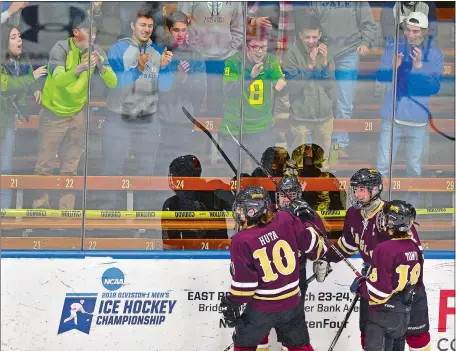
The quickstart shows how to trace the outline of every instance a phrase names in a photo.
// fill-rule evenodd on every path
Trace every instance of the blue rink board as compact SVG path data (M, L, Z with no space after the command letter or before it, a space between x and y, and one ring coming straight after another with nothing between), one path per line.
M211 250L168 250L164 251L136 250L108 250L110 251L98 250L94 251L88 250L83 251L73 250L0 250L0 258L28 258L81 259L88 257L110 257L116 259L229 259L229 251ZM455 251L447 250L433 250L431 251L425 251L425 259L440 259L455 260ZM358 254L350 258L360 258Z

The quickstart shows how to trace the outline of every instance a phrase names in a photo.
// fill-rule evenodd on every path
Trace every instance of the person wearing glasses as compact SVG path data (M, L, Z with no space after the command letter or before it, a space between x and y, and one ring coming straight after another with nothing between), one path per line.
M273 55L267 53L268 45L268 40L266 31L262 31L247 37L244 74L242 74L242 67L243 53L237 53L226 60L225 65L223 82L224 86L224 114L220 131L224 150L229 158L233 160L238 160L238 147L229 134L231 132L236 138L240 138L240 131L242 127L242 142L256 158L260 158L264 150L270 146L275 146L276 137L272 129L273 123L273 104L272 91L281 92L287 84L278 59ZM241 99L241 79L244 79L244 85ZM243 114L241 119L241 103ZM243 158L247 156L243 152Z

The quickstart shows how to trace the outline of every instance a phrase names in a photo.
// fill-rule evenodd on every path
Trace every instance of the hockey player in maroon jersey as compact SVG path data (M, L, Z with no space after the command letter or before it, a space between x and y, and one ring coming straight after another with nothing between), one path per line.
M303 222L298 218L302 211L306 212L309 206L296 199L291 205L291 211L273 212L269 210L270 200L268 192L263 187L253 186L240 191L233 204L233 211L236 220L243 229L232 238L230 251L232 283L229 297L220 302L227 325L235 328L233 338L235 351L255 351L263 338L273 327L289 351L312 351L308 336L304 332L306 325L299 283L299 256L304 253L310 260L317 260L325 250L323 240L308 221ZM245 311L240 316L240 306L246 302Z
M423 257L421 249L415 241L410 230L416 217L416 211L412 205L400 200L394 200L385 204L377 217L377 222L381 228L387 232L391 239L378 244L374 250L369 275L355 278L350 290L364 298L369 303L367 324L365 330L365 351L392 351L396 340L405 346L405 336L410 319L410 313L415 290L419 291L423 285Z
M371 263L373 251L377 245L390 239L388 234L376 226L376 217L381 211L386 202L380 198L383 187L382 177L378 170L364 168L357 171L350 179L350 187L348 194L352 206L347 211L341 238L337 241L337 245L346 258L359 252L364 262L364 268L362 274L366 274ZM430 351L429 317L426 291L424 287L417 292L413 301L409 325L406 336L406 341L411 351ZM360 302L360 310L359 325L361 333L361 343L364 349L365 339L365 331L368 315L368 302L361 297ZM322 259L328 262L338 262L342 260L331 248ZM420 240L413 224L410 230L414 241L421 247ZM405 345L396 340L393 351L403 351Z
M288 175L281 178L275 193L275 203L274 210L281 211L290 211L291 207L291 203L289 198L302 200L303 193L301 184L296 176L290 176ZM325 228L323 222L318 213L314 212L310 206L307 206L307 210L305 210L305 205L307 204L304 200L301 205L303 206L299 218L302 222L306 222L318 228L322 233L326 234ZM305 304L305 294L307 290L307 276L306 269L307 259L306 255L301 255L299 260L300 272L299 285L301 292L302 303ZM328 272L329 265L324 261L318 260L320 261L314 262L314 271L317 281L323 281ZM265 336L265 337L257 347L257 351L269 351L269 334ZM302 331L309 339L307 325L303 331ZM287 197L279 188L283 189L287 193ZM286 347L282 346L282 351L287 351ZM281 342L280 337L277 341Z

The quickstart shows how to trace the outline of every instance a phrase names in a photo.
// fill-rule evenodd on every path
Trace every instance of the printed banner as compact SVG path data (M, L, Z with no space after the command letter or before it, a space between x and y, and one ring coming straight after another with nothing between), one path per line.
M2 259L1 272L1 337L2 351L23 350L70 351L83 350L105 350L122 351L130 349L162 351L187 350L206 350L221 351L232 343L231 336L233 330L227 327L220 313L220 301L228 292L230 285L229 260L114 260L110 258L87 258L82 260L76 259ZM313 347L317 351L327 350L343 319L354 297L348 289L354 277L350 269L342 262L333 266L333 270L324 283L312 282L306 295L306 318ZM432 350L455 351L454 329L455 301L454 278L454 260L426 260L424 276L427 289L431 324ZM361 350L358 325L358 305L354 311L335 349L339 351ZM273 331L270 337L271 351L279 349L276 340L276 336ZM356 267L361 269L361 259L352 259ZM312 267L308 264L308 276L312 275Z

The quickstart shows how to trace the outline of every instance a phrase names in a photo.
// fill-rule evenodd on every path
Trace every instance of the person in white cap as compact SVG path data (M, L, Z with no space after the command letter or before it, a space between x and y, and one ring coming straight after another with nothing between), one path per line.
M439 92L444 60L442 52L428 37L428 30L429 22L427 16L420 12L411 12L404 21L404 36L396 42L391 43L385 48L377 74L377 81L387 84L388 88L381 111L382 120L377 159L377 168L383 176L389 177L389 168L390 152L393 152L392 158L394 162L402 136L406 137L406 177L420 177L426 140L427 125L430 119L429 105L431 96ZM411 351L430 351L429 317L426 292L422 292L414 297L409 324L406 335L406 341ZM401 344L395 343L393 351L404 350L405 343L403 339ZM415 192L415 199L407 193L407 202L418 202L419 193ZM397 80L393 82L393 67L395 63L397 70ZM393 96L396 100L396 110L393 116ZM391 150L391 128L393 128L393 144ZM393 84L396 84L396 96L393 95ZM397 45L397 56L395 56L395 45Z
M429 23L429 30L428 35L436 38L438 34L438 23L435 2L431 1L427 2L419 1L404 1L402 2L388 2L381 10L380 20L382 35L385 41L385 43L395 38L396 26L399 25L401 33L403 30L405 25L404 21L411 12L421 12L427 16ZM399 20L396 19L397 6L399 6Z
M427 126L431 117L429 109L430 97L438 93L440 89L440 84L444 61L442 52L428 36L428 28L429 24L427 16L420 12L413 12L408 15L404 22L404 37L386 46L377 73L377 80L387 85L387 90L381 112L382 121L377 158L377 168L384 176L388 176L391 151L394 162L400 141L403 135L407 141L406 146L407 150L406 157L406 177L421 177ZM396 84L396 109L393 123L392 124L393 112L393 83ZM393 81L393 66L394 62L397 69L397 81ZM393 128L393 149L390 148L391 128ZM398 46L397 57L394 57L396 42ZM409 198L410 203L416 202Z

